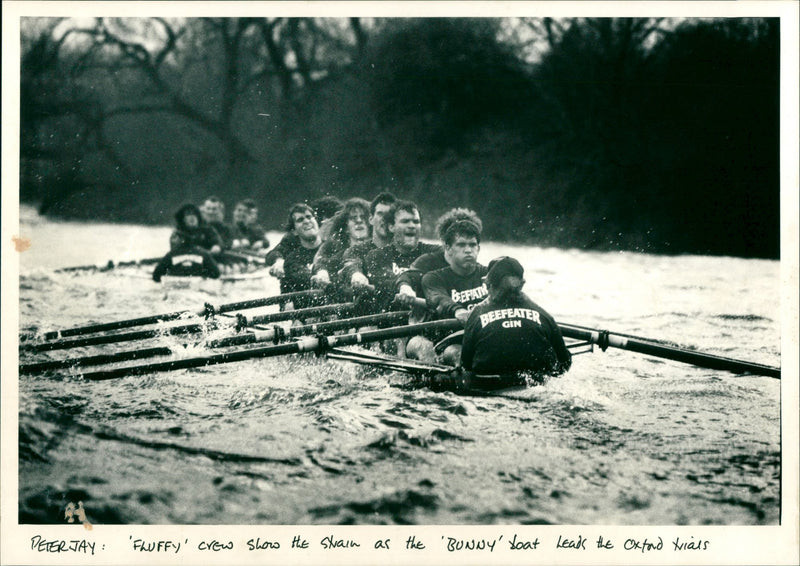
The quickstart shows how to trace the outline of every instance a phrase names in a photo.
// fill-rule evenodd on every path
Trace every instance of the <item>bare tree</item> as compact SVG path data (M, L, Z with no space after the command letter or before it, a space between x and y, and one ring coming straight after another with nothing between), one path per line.
M64 155L67 145L35 143L37 135L55 127L51 118L70 116L82 144L69 143L73 162L90 150L104 153L117 172L133 177L138 173L124 163L135 147L125 141L108 139L111 122L151 120L159 116L181 119L217 139L222 151L201 150L196 157L206 162L213 161L226 168L258 162L252 141L240 135L243 118L254 115L252 104L276 106L303 102L303 94L338 72L349 69L366 43L366 33L357 18L348 20L265 18L98 18L88 21L30 19L24 31L23 89L27 94L23 107L23 160L48 151ZM61 198L64 194L56 192L53 198Z

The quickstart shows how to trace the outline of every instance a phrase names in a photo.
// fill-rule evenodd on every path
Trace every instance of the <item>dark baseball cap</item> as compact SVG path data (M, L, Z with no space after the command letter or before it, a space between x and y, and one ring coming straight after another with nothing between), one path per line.
M522 278L524 274L524 270L520 263L514 258L507 256L502 256L491 261L488 266L488 272L486 276L486 281L493 286L497 286L505 276L514 276Z

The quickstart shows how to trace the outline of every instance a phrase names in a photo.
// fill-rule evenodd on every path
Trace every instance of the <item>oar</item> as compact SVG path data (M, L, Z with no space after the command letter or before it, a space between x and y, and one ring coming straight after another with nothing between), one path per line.
M341 346L373 342L417 334L429 330L453 329L461 327L461 323L455 319L448 319L424 323L380 329L350 334L307 337L297 341L263 347L240 350L219 354L108 370L83 374L84 378L91 380L104 380L149 373L201 367L245 360L315 351L322 351Z
M395 311L391 312L376 314L323 322L299 326L293 326L287 329L277 326L270 328L261 328L248 333L209 341L206 345L211 348L236 346L255 343L272 341L277 343L286 339L302 336L352 328L360 328L368 326L386 327L407 322L409 311Z
M125 333L96 336L67 340L47 342L36 344L26 344L20 345L20 350L39 352L116 343L154 338L165 334L174 335L182 335L202 332L208 328L203 324L189 324L184 325ZM346 303L319 307L312 307L269 314L254 318L260 323L268 323L292 320L300 320L314 316L320 316L333 313L347 312L353 308L353 303ZM236 318L232 318L230 325L240 330L248 324L247 319L239 314Z
M19 374L30 374L39 373L56 369L63 369L65 368L108 364L160 356L173 355L173 350L168 347L154 347L110 354L103 354L78 358L55 360L19 365Z
M308 290L262 298L230 303L216 306L206 303L203 308L195 311L178 311L112 322L94 324L86 326L46 332L41 335L37 334L20 335L20 342L40 337L46 340L52 340L60 338L134 327L175 320L188 315L203 316L208 317L222 313L249 309L283 303L306 297L323 296L322 290Z
M244 327L282 321L313 317L314 316L324 316L333 314L338 315L346 315L352 312L356 306L355 303L340 303L336 304L285 311L277 313L248 317L241 315L239 317L239 326Z
M251 263L255 263L261 265L266 265L266 260L262 257L257 255L253 255L237 250L225 250L219 255L224 258L234 259L241 262Z
M723 370L738 373L746 373L771 377L780 378L781 372L780 368L693 351L671 346L652 340L628 335L593 329L575 325L558 323L563 336L583 340L596 344L604 351L607 347L612 347L636 352L695 365L703 368Z
M288 339L306 335L322 333L351 328L361 328L367 326L376 326L380 328L405 323L408 319L408 310L391 312L298 326L293 326L287 329L278 326L210 341L204 345L209 348L220 348L272 341L278 343ZM171 355L175 352L168 347L152 347L115 353L40 362L19 365L19 374L33 374L58 369L101 365Z
M108 271L117 267L135 266L144 265L151 265L159 262L161 258L148 258L118 262L111 260L104 264L97 264L78 266L66 267L55 269L55 272L96 271Z

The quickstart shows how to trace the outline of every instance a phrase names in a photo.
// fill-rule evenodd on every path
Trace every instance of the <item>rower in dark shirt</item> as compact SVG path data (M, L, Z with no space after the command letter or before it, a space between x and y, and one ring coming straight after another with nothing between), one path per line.
M185 204L179 208L175 215L176 229L170 236L170 252L163 257L156 266L152 275L153 279L158 283L164 275L185 275L218 278L220 274L220 269L212 254L221 252L218 234L206 225L198 208L192 204Z
M482 278L487 274L487 267L476 263L474 271L467 274L459 274L450 266L427 273L423 278L422 284L428 308L434 315L433 319L459 318L465 321L468 312L477 304L484 300L488 293Z
M225 209L224 203L216 196L208 196L200 209L201 214L208 225L216 231L221 242L221 246L223 250L231 249L233 241L233 235L232 228L224 223Z
M234 208L232 216L234 224L232 231L232 237L233 239L232 248L247 251L260 252L269 248L269 242L264 229L257 221L258 217L258 208L252 199L246 199L237 203Z
M202 247L188 244L179 232L174 232L170 239L171 250L158 263L153 272L152 277L155 282L160 282L164 275L177 276L190 276L217 279L221 274L219 267L208 251Z
M297 239L297 243L284 246L281 259L281 268L277 276L280 280L280 289L282 294L286 293L311 289L311 282L312 268L314 257L322 242L319 233L319 227L312 209L307 204L299 203L291 207L287 226L289 230ZM294 308L301 308L308 306L315 301L309 300L294 301ZM293 238L284 238L288 242L292 242ZM283 239L279 245L284 243Z
M472 308L486 298L488 292L482 278L486 273L486 268L478 263L477 259L480 248L480 233L476 225L470 221L463 220L453 223L444 235L444 254L449 266L425 274L422 278L422 286L428 311L433 319L455 318L465 324ZM434 343L444 337L447 333L435 332L413 337L409 340L406 350L408 357L429 361L435 361ZM455 344L447 347L443 355L442 362L454 365L460 354L458 350L459 346Z
M385 216L397 199L391 193L383 192L376 196L370 204L370 211L369 222L371 229L371 238L363 242L357 243L346 249L342 257L342 264L338 276L344 287L350 286L355 290L359 290L368 286L369 282L364 273L364 261L370 252L388 245L392 240L392 235L388 230L384 221Z
M423 296L422 285L422 276L429 272L449 267L444 254L444 248L435 252L422 255L413 262L409 269L400 275L397 280L399 300L405 304L410 304L414 298ZM438 218L435 231L440 241L444 242L446 232L455 222L463 220L473 222L481 234L482 230L482 222L476 213L472 210L464 208L453 208Z
M416 205L409 201L397 201L387 213L385 219L388 230L392 235L392 242L382 248L369 252L364 262L364 274L369 284L374 286L375 290L372 307L375 312L388 310L397 293L396 282L397 276L407 269L420 255L436 251L439 247L419 241L421 233L421 223L419 211Z
M270 267L269 272L272 276L281 279L284 274L284 258L295 251L300 245L300 239L295 233L291 227L289 231L284 234L278 244L267 253L265 257L265 265Z
M352 246L368 240L370 235L367 221L369 214L369 203L361 198L351 198L344 203L343 207L333 218L330 224L330 233L328 238L320 247L314 259L312 285L321 288L332 286L331 292L341 291L343 286L339 276L343 263L343 253Z

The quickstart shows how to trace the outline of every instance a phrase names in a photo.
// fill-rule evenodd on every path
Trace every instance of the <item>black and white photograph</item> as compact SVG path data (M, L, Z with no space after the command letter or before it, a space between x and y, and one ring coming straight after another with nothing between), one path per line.
M790 563L797 562L798 221L797 4L778 2L661 3L393 2L3 2L2 563L245 564Z

